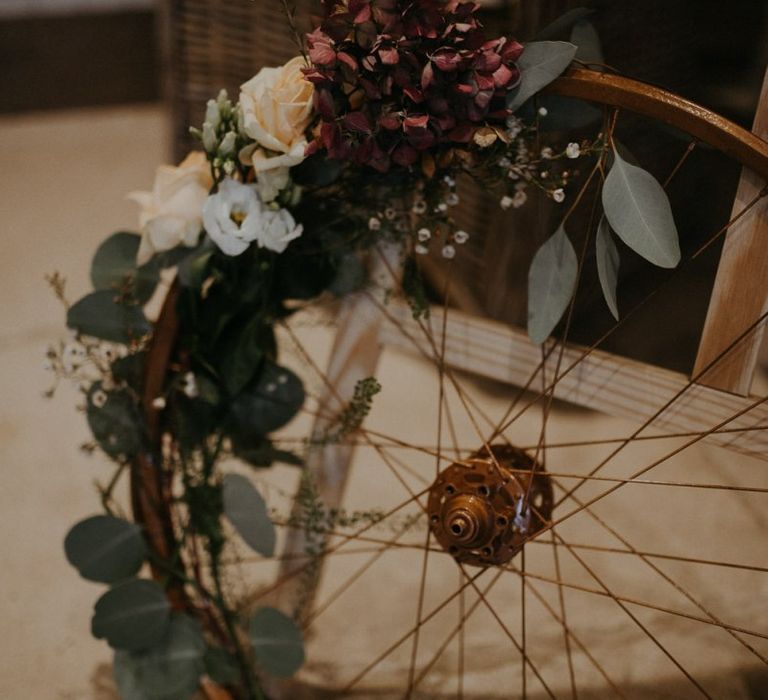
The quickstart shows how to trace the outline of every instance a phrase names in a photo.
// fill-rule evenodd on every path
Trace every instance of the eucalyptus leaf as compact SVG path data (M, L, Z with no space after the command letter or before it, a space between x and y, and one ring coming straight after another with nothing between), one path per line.
M521 73L521 80L519 86L510 93L507 102L508 109L515 111L531 97L562 74L572 61L578 48L569 42L542 41L527 44L518 61L518 67Z
M271 362L265 362L258 379L245 388L231 403L228 424L230 433L255 436L263 436L282 427L292 419L303 405L305 395L302 381L292 372Z
M618 322L619 314L617 298L617 287L620 262L619 251L611 236L611 229L604 215L599 222L596 239L596 257L599 280L607 304L612 314Z
M665 268L674 268L679 262L681 257L677 230L668 197L657 180L645 170L628 162L615 149L613 163L604 184L602 198L605 215L611 227L624 242L637 253L656 265Z
M170 605L161 586L153 581L140 579L131 579L115 586L99 598L95 606L91 624L92 633L96 638L105 639L113 648L134 651L148 648L157 644L162 640L168 628L170 613Z
M204 661L206 673L211 679L220 685L228 685L235 684L240 678L240 671L236 661L230 653L220 647L210 647L205 651Z
M79 522L70 530L65 539L64 546L67 559L85 579L105 583L113 583L132 576L138 572L147 554L147 550L140 526L114 516L98 515Z
M114 360L110 367L113 377L116 382L125 382L135 391L140 392L144 376L145 363L148 355L147 351L141 351L132 353Z
M224 514L242 538L253 550L266 557L271 557L274 553L276 537L274 526L269 517L264 500L249 480L245 477L235 474L226 474L223 480L223 494Z
M584 20L579 20L573 27L570 38L571 43L578 47L576 52L575 59L587 64L605 64L600 38L594 26L591 22ZM601 66L597 66L598 70L602 70Z
M233 395L238 394L248 383L253 377L259 367L264 355L264 341L267 336L264 320L257 315L248 323L239 334L232 339L231 344L225 353L220 370L226 389Z
M293 620L277 610L272 608L262 608L254 614L250 621L249 629L250 639L256 659L260 667L270 674L279 677L290 677L303 665L305 657L302 637L299 629Z
M206 278L206 274L208 270L210 261L215 251L212 245L205 245L184 257L178 264L178 278L181 286L188 287L199 290Z
M543 343L552 332L566 310L575 291L578 273L578 261L576 253L562 224L557 230L539 249L535 255L529 272L528 297L528 333L532 341L538 344Z
M141 239L138 234L126 232L118 232L106 239L98 248L91 264L91 281L96 290L121 290L128 286L132 286L134 295L140 303L145 303L152 296L159 280L159 263L155 259L138 268L136 261Z
M536 34L535 39L537 41L551 40L561 38L567 35L569 31L575 24L594 14L594 10L584 7L577 7L566 12L560 16Z
M99 290L88 295L69 308L67 315L67 326L83 334L104 340L126 344L146 336L152 329L139 305L117 301L116 292L112 290Z
M569 131L583 128L596 123L602 119L603 115L602 111L589 102L577 99L554 94L544 94L537 97L536 106L543 107L547 110L547 118L539 120L539 128L542 133L549 133L559 131ZM533 120L535 115L533 102L529 101L518 112L518 116L524 120Z
M233 454L256 468L263 468L271 466L276 462L294 466L303 466L304 462L302 458L292 452L276 449L268 439L259 435L250 435L246 433L236 433L231 436Z
M148 694L140 687L133 665L133 656L131 652L118 650L114 652L113 669L113 677L121 700L152 700Z
M345 254L338 259L336 266L336 274L328 290L337 297L342 297L352 293L362 288L366 281L366 269L359 255L353 252Z
M314 155L303 160L303 162L291 169L291 177L298 185L305 186L326 187L332 184L337 180L341 173L343 165L341 161L329 159L321 155Z
M198 689L200 678L206 669L204 661L206 646L199 623L185 614L174 614L171 618L167 631L159 643L149 649L139 652L118 651L115 655L114 672L116 683L124 700L190 700Z
M126 390L104 391L102 382L95 382L90 388L87 399L86 416L93 436L105 453L114 458L123 457L130 457L138 453L143 448L143 421L134 397Z

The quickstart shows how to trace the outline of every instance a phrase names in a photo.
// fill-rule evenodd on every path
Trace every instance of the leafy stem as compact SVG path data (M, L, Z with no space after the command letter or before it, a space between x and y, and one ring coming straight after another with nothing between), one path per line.
M216 590L217 602L234 649L236 659L249 696L253 700L265 700L265 696L261 688L245 651L238 637L235 614L226 605L223 588L218 556L211 556L211 574Z

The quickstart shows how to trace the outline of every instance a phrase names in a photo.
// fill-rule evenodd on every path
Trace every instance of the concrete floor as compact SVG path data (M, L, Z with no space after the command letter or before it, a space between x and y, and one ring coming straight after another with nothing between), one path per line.
M64 387L52 402L40 397L49 384L41 365L46 344L62 336L64 313L46 286L43 275L57 270L68 278L71 300L88 290L88 261L98 243L112 231L135 227L136 211L124 197L130 190L147 188L165 152L164 121L160 108L142 107L0 119L0 239L2 243L0 369L3 390L0 400L0 531L3 536L3 565L0 577L0 698L11 700L105 700L113 696L107 646L89 637L89 616L101 587L81 581L63 558L62 539L73 522L99 510L93 482L110 478L107 460L83 455L77 446L89 438L85 420L75 409L76 393ZM766 513L764 496L717 497L709 493L647 492L638 487L603 502L599 515L624 529L636 547L766 566ZM328 611L310 639L305 681L326 685L345 680L413 623L421 557L406 553L386 556ZM630 697L696 697L691 687L653 644L608 601L574 591L567 593L569 622ZM701 680L714 698L764 698L767 687L754 658L721 631L652 611L632 609ZM379 377L384 387L370 420L384 431L414 442L428 442L423 426L433 430L435 395L429 388L434 372L420 361L392 351L385 355ZM732 624L765 629L768 589L765 575L672 563L662 566ZM466 634L467 697L519 697L520 659L489 614L479 610ZM739 458L718 448L698 445L654 474L660 478L684 478L768 487L768 473L763 462ZM688 611L692 608L632 560L583 555L620 594ZM554 675L556 694L571 697L564 673L562 633L542 609L529 601L529 648L544 676ZM380 461L361 449L349 491L351 508L384 508L403 499L404 493ZM629 434L631 423L557 405L550 440ZM410 645L373 675L356 698L401 698ZM449 557L431 557L425 609L455 590L457 573ZM423 697L455 697L456 645L449 649L421 690ZM511 579L497 588L491 600L513 630L519 629L519 580ZM337 558L319 591L321 601L364 561L365 554ZM457 618L455 605L424 631L420 660L425 660ZM583 655L576 655L576 670L587 689L579 697L610 697ZM500 413L509 394L496 386L467 385L489 411ZM611 473L615 476L671 447L669 442L628 452ZM260 477L276 506L296 475L280 469ZM578 516L562 534L569 541L595 541L594 525ZM528 555L528 569L551 574L551 548L539 547ZM574 449L557 460L576 469L595 463L600 455ZM563 555L563 579L595 587L573 560ZM301 331L321 356L329 341L327 330L308 328ZM539 431L533 414L517 426L514 438L527 442ZM460 439L469 444L474 438L465 420L459 427ZM748 638L762 654L768 653L766 639ZM531 697L539 697L542 688L530 679ZM557 602L555 590L542 588L548 601ZM424 531L417 527L409 537L423 541ZM305 436L306 421L290 431Z

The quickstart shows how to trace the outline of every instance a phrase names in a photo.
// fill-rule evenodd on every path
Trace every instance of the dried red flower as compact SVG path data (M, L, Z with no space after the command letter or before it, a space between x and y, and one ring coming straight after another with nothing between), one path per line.
M471 142L476 131L485 126L502 126L508 116L505 96L520 81L516 62L522 52L522 45L506 37L487 41L477 17L478 4L456 0L323 0L325 15L321 25L308 36L308 52L312 67L305 71L308 80L315 84L315 108L323 123L316 141L309 146L312 153L324 149L331 158L356 162L386 172L394 164L409 168L426 151L460 147Z

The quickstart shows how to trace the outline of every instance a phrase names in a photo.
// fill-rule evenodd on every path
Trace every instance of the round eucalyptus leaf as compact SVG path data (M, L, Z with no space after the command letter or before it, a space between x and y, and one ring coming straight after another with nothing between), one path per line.
M87 295L69 308L67 315L67 326L82 334L109 341L126 344L145 336L150 332L151 327L139 305L118 301L115 290L100 290Z
M521 74L520 82L517 88L511 91L507 100L508 110L515 111L531 97L562 74L572 61L578 48L569 42L555 41L539 41L526 44L525 48L517 63Z
M252 549L266 557L271 557L274 553L276 537L274 526L268 514L265 502L253 485L246 477L235 474L226 474L223 481L223 496L224 514L232 524L238 533Z
M143 422L137 405L132 395L125 390L105 391L100 382L95 382L88 392L86 414L89 426L98 444L109 456L116 458L120 456L129 457L138 453L143 445Z
M132 286L134 295L140 303L146 303L153 294L159 280L159 263L154 260L138 268L136 262L141 239L137 233L121 232L112 235L99 246L93 259L91 267L91 281L96 290L121 290L128 285Z
M271 362L265 362L258 378L246 387L231 405L230 414L233 431L241 433L265 435L284 426L295 416L303 404L305 396L302 382L294 373Z
M154 646L162 640L168 628L170 613L170 605L161 586L153 581L140 579L131 579L115 586L104 594L96 603L91 623L92 634L97 638L106 640L113 648L134 651Z
M139 393L141 392L145 366L148 353L145 351L140 351L115 359L112 363L110 368L115 382L125 382L132 388Z
M270 674L279 677L289 677L296 673L303 663L305 658L303 642L301 632L293 620L277 610L272 608L262 608L254 614L250 621L249 634L255 657L260 667Z
M240 678L240 671L236 662L232 655L220 647L209 647L205 653L204 661L206 673L212 680L221 685L229 685L237 683Z
M188 700L194 696L198 688L201 675L205 672L204 657L206 646L199 623L185 614L173 614L166 633L154 647L138 652L120 651L116 653L114 670L115 678L122 696L128 700ZM126 691L135 693L130 696Z
M128 521L107 515L98 515L79 522L70 530L65 539L64 546L67 559L85 579L105 583L113 583L132 576L138 572L147 554L146 546L140 527Z
M614 150L614 161L603 186L602 199L605 215L612 229L629 247L655 265L665 268L674 268L679 262L681 256L678 235L669 200L660 183L647 171L628 162L619 151Z
M121 700L152 700L149 696L140 686L136 677L133 662L133 654L130 652L117 650L114 655L113 666L113 677L119 693Z
M535 255L529 273L528 296L528 333L534 343L543 343L552 332L566 310L575 290L578 272L578 261L577 256L562 224L557 230L539 249Z

